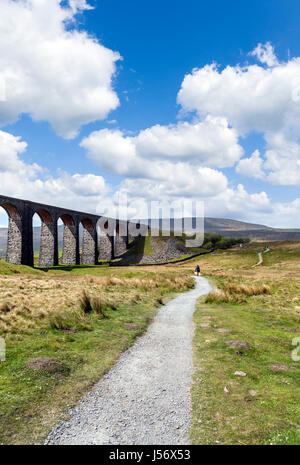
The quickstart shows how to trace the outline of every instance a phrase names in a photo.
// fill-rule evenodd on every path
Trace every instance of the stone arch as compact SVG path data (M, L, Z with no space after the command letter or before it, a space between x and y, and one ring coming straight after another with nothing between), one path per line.
M4 208L8 215L10 217L14 219L21 219L21 216L18 209L15 205L12 204L7 202L4 202L0 204L0 206Z
M36 212L39 216L42 222L46 224L51 224L49 223L53 222L53 219L51 215L47 210L43 209L40 209L35 212L35 214Z
M98 262L97 243L97 233L95 225L89 218L81 218L81 224L83 228L82 243L81 264L90 265L94 265Z
M74 265L79 264L79 226L73 217L69 214L62 214L59 218L61 219L64 225L63 240L62 252L62 256L61 263L68 265Z
M39 217L41 221L40 245L39 262L39 267L50 267L54 266L58 264L57 236L57 224L50 212L47 210L42 208L35 211L35 212Z
M6 261L15 264L22 264L22 220L20 212L16 206L8 202L1 202L0 205L6 212L8 216L8 231L7 240L6 257Z
M75 222L72 216L68 214L62 214L60 217L60 218L63 222L65 226L66 225L69 227L73 227L75 224Z
M93 230L94 228L93 222L89 219L87 218L85 218L81 220L81 223L85 229L89 230Z

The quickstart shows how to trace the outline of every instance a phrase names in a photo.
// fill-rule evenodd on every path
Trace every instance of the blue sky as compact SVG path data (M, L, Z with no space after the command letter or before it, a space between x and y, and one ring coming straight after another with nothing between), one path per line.
M298 0L222 1L170 0L145 2L134 0L75 0L67 1L47 0L5 0L0 30L7 38L11 33L14 49L7 47L0 61L0 78L14 72L24 96L15 98L9 94L0 114L4 148L0 149L0 193L95 211L112 206L118 192L126 192L131 200L181 199L192 198L206 201L206 215L228 217L279 226L300 227L300 150L299 146L300 112L298 102L290 101L288 87L292 81L297 95L300 48L300 5ZM97 78L102 79L105 75L105 87L118 102L112 100L105 110L93 108L93 86L97 88ZM95 49L90 55L79 49L75 39L75 34L84 34L86 51L91 41L121 55L102 59ZM234 75L228 82L221 72L229 65L235 74L239 65L249 77L244 84ZM205 76L201 72L184 87L184 79L195 68L202 70L213 63L219 64ZM28 28L33 31L33 42L22 41L24 8L28 16ZM169 144L165 150L160 149L176 131L175 145L182 146L182 156ZM261 126L255 123L255 107L247 114L247 106L238 104L246 98L257 107L257 121L262 120ZM47 40L47 50L54 45L47 63L38 50ZM208 147L197 154L197 144L201 145L206 129L209 133ZM14 31L20 29L18 36L5 25L5 14L14 18ZM63 97L67 85L62 76L70 72L70 93ZM4 162L10 157L14 159L13 176ZM229 145L218 162L211 161L221 152L224 143ZM32 70L44 67L46 72L32 78ZM63 52L64 41L69 41L73 53ZM219 119L211 123L201 127L206 117ZM64 117L57 117L68 105L71 111ZM155 134L156 146L152 140L152 127L161 129ZM71 7L72 11L66 19L60 15ZM195 145L191 149L188 139L196 136ZM257 91L260 86L263 90L256 105ZM56 33L62 41L57 45L53 39ZM86 69L88 78L82 75L81 62ZM134 150L136 158L125 166ZM17 189L12 189L18 178L18 169L20 182ZM75 96L84 90L77 105ZM220 118L227 121L226 133ZM233 93L232 108L227 98ZM220 136L220 142L213 147L213 141ZM213 131L216 126L218 132L214 139ZM9 143L14 148L5 152ZM188 125L188 133L184 132L184 124ZM179 176L184 171L188 179ZM86 88L84 79L91 81ZM34 164L39 165L32 174ZM54 97L60 93L57 103ZM179 90L183 89L181 101ZM91 142L91 133L96 135Z

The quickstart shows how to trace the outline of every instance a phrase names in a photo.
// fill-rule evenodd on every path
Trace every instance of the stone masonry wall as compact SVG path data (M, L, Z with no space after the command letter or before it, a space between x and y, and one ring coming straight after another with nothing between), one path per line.
M71 226L65 224L64 227L63 248L62 259L62 263L66 265L77 265L77 257L80 251L77 251L78 247L79 234L78 229L75 225Z
M127 244L127 236L121 236L118 234L117 233L114 239L114 254L116 258L121 256L126 252L128 247Z
M21 219L9 217L8 232L8 237L6 257L6 261L15 264L22 264L22 223Z
M90 229L86 228L85 227L83 231L82 254L81 259L81 263L87 265L94 265L96 264L98 260L97 253L97 236L95 228Z
M57 229L56 223L48 223L42 222L41 231L40 249L39 262L39 266L44 267L51 267L57 265L55 241L55 237L57 234L56 227Z
M99 259L101 260L105 260L109 261L113 259L114 258L113 247L113 239L115 239L111 236L105 235L101 235L100 238L100 244Z

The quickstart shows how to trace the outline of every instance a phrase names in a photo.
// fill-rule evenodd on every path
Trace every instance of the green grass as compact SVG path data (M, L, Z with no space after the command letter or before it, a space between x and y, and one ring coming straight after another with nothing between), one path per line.
M195 332L193 343L195 368L192 391L192 416L191 439L193 444L300 444L300 389L300 363L292 360L291 353L294 348L291 341L300 335L299 311L300 307L300 283L298 278L300 265L299 248L291 254L289 248L274 246L271 254L264 254L264 265L253 269L251 265L258 257L252 254L258 252L260 245L243 251L228 251L222 254L206 257L202 269L217 287L228 292L231 286L243 284L247 286L266 284L271 287L271 294L247 296L243 295L244 302L220 302L204 303L204 297L194 316ZM250 350L246 350L229 348L225 343L229 340L243 341L250 344ZM285 367L286 371L271 371L272 364L279 364ZM244 371L248 376L242 377L234 375L235 371ZM230 333L218 332L218 328L230 330ZM256 395L252 396L250 391L256 391Z
M195 333L193 342L195 371L193 377L191 443L199 444L299 444L299 363L291 360L292 339L300 336L294 329L300 329L300 281L300 244L296 245L271 245L271 252L264 255L264 266L251 268L257 261L257 253L265 247L261 244L251 244L241 250L218 251L181 264L146 268L97 266L60 266L48 269L33 269L0 262L0 274L9 276L2 278L2 288L13 304L16 294L20 303L26 298L26 306L36 312L49 302L49 294L61 293L53 308L54 314L36 322L42 326L15 330L5 335L7 346L7 361L0 364L0 444L39 444L60 418L65 418L68 407L75 405L100 377L110 369L124 350L131 345L146 328L161 302L169 296L187 288L181 285L174 289L168 278L190 276L196 263L200 264L201 272L223 291L234 285L268 285L272 294L243 296L243 302L220 303L200 304L194 318ZM79 300L70 297L82 286L95 297L104 295L117 309L105 305L105 316L95 311L85 316L79 310ZM52 357L64 363L68 369L63 375L57 376L29 370L25 364L32 357ZM104 277L131 278L133 284L113 285L103 289L97 279ZM249 351L230 349L226 344L227 340L246 341L251 347ZM287 371L275 372L270 369L270 364L281 364L287 366ZM135 323L141 328L138 332L125 329L124 323ZM236 370L247 372L247 377L234 376ZM61 330L66 326L78 330L75 332ZM218 332L218 328L229 329L231 333ZM134 282L136 278L144 281L139 285ZM148 287L146 283L154 280L154 285ZM254 397L250 390L258 391ZM201 327L204 322L210 326ZM229 392L224 392L225 385Z
M102 267L71 267L70 271L63 267L58 267L47 272L35 270L36 276L15 273L11 276L2 277L0 303L7 303L10 310L0 317L7 350L5 362L0 362L0 444L26 444L41 443L53 427L60 419L65 418L68 408L77 404L85 393L115 364L122 352L132 345L135 341L146 329L164 300L191 287L192 283L184 271L174 274L174 280L170 279L169 270L160 267L151 271L131 268L117 268ZM58 375L44 373L27 368L27 361L37 357L49 357L61 361L66 367L65 373ZM85 312L86 305L80 305L80 293L84 289L91 297L92 309L90 313ZM125 329L125 323L134 323L141 329L135 330ZM18 270L19 267L12 266L9 271ZM22 266L22 273L28 270ZM106 279L103 285L102 278Z
M148 235L137 239L135 245L131 248L129 249L128 254L133 255L138 255L136 256L144 255L146 256L155 254L154 253L154 252L151 245L151 238L149 232Z
M174 258L169 260L170 263L175 262L179 260L183 260L182 259L190 257L190 254L181 254L183 255L179 255Z
M151 239L150 235L149 235L145 237L144 247L143 254L147 256L152 255L154 252L151 245Z
M43 273L58 274L66 273L70 274L81 275L89 274L97 276L106 276L109 269L109 264L103 264L101 265L60 265L53 267L48 267L50 268L45 267L37 268L36 269Z
M0 442L8 444L30 444L41 440L68 407L76 404L84 393L115 363L121 353L133 344L137 336L143 333L156 311L153 301L132 306L123 306L117 309L107 311L108 317L104 319L95 314L86 317L86 329L78 326L78 333L72 333L49 328L45 331L36 330L33 334L17 335L11 335L6 338L7 348L7 361L0 364L0 375L1 379L0 392L1 401L0 414ZM69 375L58 377L26 368L26 361L33 357L52 357L63 362L70 371ZM134 331L123 328L125 322L136 323L142 330Z
M40 273L40 270L30 267L23 265L14 265L7 262L1 260L0 263L0 275L13 275L25 273L26 274L36 274Z

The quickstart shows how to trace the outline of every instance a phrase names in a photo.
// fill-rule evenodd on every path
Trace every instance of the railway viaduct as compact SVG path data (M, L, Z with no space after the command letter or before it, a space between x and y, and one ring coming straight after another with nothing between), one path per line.
M58 266L58 234L57 223L60 218L64 224L63 239L63 246L61 263L68 265L96 265L99 259L109 261L120 256L126 252L129 246L128 239L141 235L140 225L136 223L131 223L77 211L4 196L0 195L0 205L7 213L9 218L6 260L11 263L33 266L34 262L33 245L33 217L36 213L41 219L41 229L39 266L44 267ZM79 236L80 224L83 229L83 235L81 247ZM97 247L100 238L100 248Z

